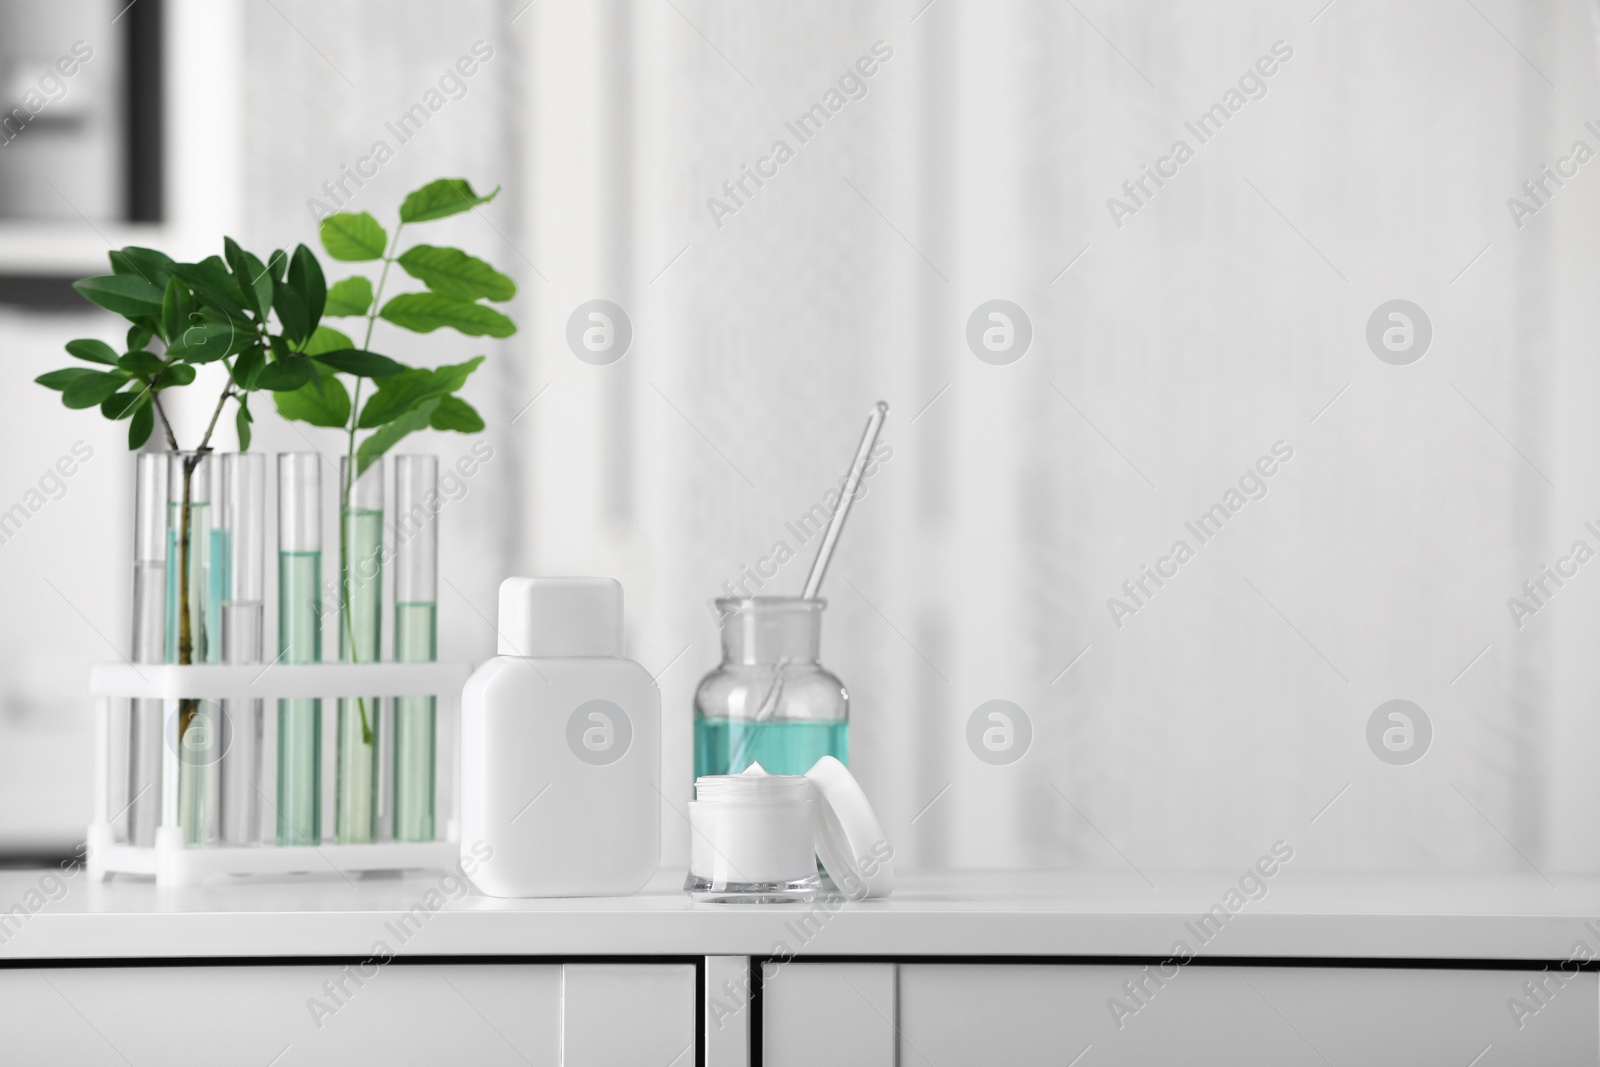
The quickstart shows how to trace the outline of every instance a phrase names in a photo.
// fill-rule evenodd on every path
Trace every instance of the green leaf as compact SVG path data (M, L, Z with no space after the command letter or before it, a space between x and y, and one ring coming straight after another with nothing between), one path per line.
M131 416L139 405L149 402L150 389L142 383L138 383L133 388L116 393L101 403L101 413L109 419L118 420Z
M140 351L145 349L154 335L153 331L142 326L135 325L128 330L126 339L128 351Z
M132 375L147 379L152 376L168 370L171 365L165 360L147 351L128 353L119 358L116 365Z
M267 267L256 256L244 250L231 238L224 238L226 262L248 309L254 313L259 320L264 322L272 304L272 278Z
M241 396L238 401L238 408L236 414L236 429L238 440L239 451L248 451L251 439L251 424L253 420L248 408L248 397Z
M44 386L49 389L60 391L64 390L80 379L91 378L104 373L86 368L74 367L69 367L40 375L34 379L36 383Z
M259 319L264 319L270 304L270 292L267 300L263 302L255 281L264 273L264 266L256 259L254 269L249 261L256 258L247 253L230 237L224 237L224 259L243 298L246 308L254 313Z
M378 387L363 407L357 424L358 428L367 429L378 427L410 411L423 401L441 395L446 391L436 388L433 371L418 369L407 369L384 378L378 383Z
M330 374L321 379L322 391L317 391L316 383L310 382L293 391L274 393L274 403L280 415L287 419L305 422L317 426L338 428L348 424L351 406L349 394L338 378Z
M411 433L428 427L434 411L439 405L439 399L432 399L424 402L415 409L384 425L366 438L357 449L357 474L358 478L378 459L401 440Z
M312 251L302 243L296 249L290 263L287 279L290 285L300 292L306 304L309 316L308 337L311 330L315 329L324 313L326 298L326 281L320 265Z
M255 271L252 275L255 302L262 310L262 321L265 322L266 310L271 307L274 277L265 264L252 254L245 252L245 259L248 269Z
M118 355L111 346L102 341L94 339L79 339L68 342L65 347L67 352L78 359L90 362L114 366L118 364Z
M303 354L309 356L318 356L328 353L355 348L353 341L341 332L325 325L319 325L302 349Z
M470 376L484 361L486 357L479 355L461 363L441 366L433 371L441 390L447 393L457 392L463 387Z
M276 392L297 390L310 382L312 371L308 360L302 357L292 357L287 360L282 360L268 364L261 372L257 379L258 387Z
M88 278L74 283L74 287L84 298L101 307L128 318L160 316L163 291L144 278L135 274L115 274Z
M168 346L167 358L198 364L208 363L245 350L254 339L254 335L231 320L224 318L208 318L205 311L191 316L191 325L184 329Z
M406 370L405 366L385 356L358 349L350 348L317 354L318 361L336 371L374 379L381 379Z
M266 364L266 353L261 345L251 345L243 351L233 365L232 376L235 383L245 389L256 389L256 380Z
M169 256L156 250L133 246L110 252L109 257L114 274L139 276L143 278L159 289L165 288L173 261Z
M130 450L137 450L149 439L154 427L153 405L141 404L135 412L130 422L128 439Z
M307 339L311 331L310 312L303 292L289 281L274 281L274 295L273 304L283 328L285 338L292 341Z
M281 249L277 249L270 255L267 264L270 277L274 280L281 280L285 277L288 263L288 255Z
M396 261L407 273L426 284L430 290L443 296L469 301L483 300L508 301L517 293L514 281L484 261L455 248L426 245L419 245L407 250Z
M195 308L194 301L187 287L177 277L170 277L165 288L161 317L162 334L169 343L175 342L189 323L189 317Z
M197 264L174 263L171 272L184 281L199 302L243 324L248 324L250 317L245 307L243 295L226 265L219 257L211 256Z
M481 433L485 428L484 420L470 404L456 396L444 396L429 423L434 430L467 433Z
M322 221L319 232L323 246L330 256L337 260L349 262L359 262L381 259L387 247L388 234L369 212L347 213L341 212L329 216Z
M460 364L444 366L433 370L408 369L379 381L377 390L363 407L357 425L363 429L375 428L402 416L425 402L446 396L459 390L485 357L479 356Z
M195 368L187 363L172 363L167 365L158 384L159 389L184 386L190 384L194 381L196 374Z
M414 332L427 333L441 327L449 327L469 336L507 337L515 333L516 327L506 315L484 305L442 296L436 293L410 293L397 296L385 304L379 315L385 320Z
M63 389L63 402L69 409L82 409L99 406L103 401L119 390L129 380L127 374L116 371L99 372L90 370L85 376L78 377Z
M456 214L493 200L500 190L498 186L486 196L478 196L465 179L453 178L436 180L409 194L403 202L399 212L402 223L424 222Z
M357 275L337 282L328 290L325 314L329 316L344 317L367 315L373 299L373 289L371 283L366 277Z

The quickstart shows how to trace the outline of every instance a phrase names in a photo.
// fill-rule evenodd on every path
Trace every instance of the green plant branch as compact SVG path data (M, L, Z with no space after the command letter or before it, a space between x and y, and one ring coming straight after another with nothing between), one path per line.
M154 382L151 382L151 398L154 409L160 420L170 451L176 452L181 450L176 439L170 423L161 404L159 393L154 390Z
M182 467L183 477L180 518L177 594L179 611L178 662L181 666L193 664L193 624L189 577L192 542L192 475L205 453L200 452L185 458ZM185 699L179 701L178 739L180 759L183 754L182 741L198 712L200 702L196 699Z
M202 454L210 451L209 443L227 399L231 396L237 399L238 394L232 390L230 373L230 384L225 386L218 400L207 428L197 451Z
M180 522L178 586L179 614L178 661L181 665L193 664L193 623L188 580L191 549L192 475L210 449L209 444L227 400L232 395L237 401L242 395L235 389L232 362L223 358L227 376L210 420L196 453L183 461L183 483ZM181 741L198 713L200 703L196 700L180 701L178 729L181 756ZM161 420L170 449L175 452L179 451L179 446L155 389L159 374L151 381L152 402ZM265 339L263 324L258 326L258 335Z
M351 497L356 474L356 434L358 426L362 380L358 375L354 383L347 437L347 451L343 482L341 489L340 535L341 596L347 646L352 664L359 661L353 625L349 549L349 529ZM397 226L386 255L367 315L367 326L362 345L363 351L370 351L371 340L389 270L396 254L404 221ZM362 729L363 743L370 746L374 741L366 710L364 697L357 697Z

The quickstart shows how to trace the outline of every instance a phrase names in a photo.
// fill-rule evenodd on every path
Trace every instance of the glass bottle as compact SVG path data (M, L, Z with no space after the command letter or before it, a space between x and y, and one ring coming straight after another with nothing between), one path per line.
M213 509L216 457L210 452L168 452L165 660L170 664L191 665L220 662L220 586L227 556L225 537L219 538ZM216 701L183 697L176 701L177 820L187 846L207 845L217 840L220 793L216 763L221 744L220 709Z
M738 774L755 762L774 775L803 775L825 754L848 763L848 695L841 681L818 663L821 618L826 601L796 597L718 598L715 603L721 621L722 663L702 679L695 694L695 776Z
M434 662L437 658L437 628L438 460L434 455L399 455L395 460L394 579L394 658L396 662ZM432 841L435 833L436 701L434 697L400 697L394 701L393 740L393 839L399 841Z
M134 549L132 643L131 662L157 664L165 661L168 454L148 451L137 455ZM130 707L129 772L127 842L142 847L153 847L160 818L163 703L160 699L134 699Z
M278 455L279 615L279 663L312 664L321 662L321 460L317 452ZM284 699L278 701L277 845L317 845L321 839L321 701L317 699Z
M258 664L264 660L264 618L265 458L261 453L231 453L221 458L217 521L219 558L227 561L220 588L222 661L232 664ZM232 845L254 845L260 840L259 803L263 718L262 700L222 700L220 768L221 774L221 840Z
M339 642L340 662L374 663L380 660L382 603L384 464L380 458L353 481L349 458L341 459L341 550ZM339 699L336 738L336 767L335 842L359 843L377 840L379 805L379 701L375 696Z

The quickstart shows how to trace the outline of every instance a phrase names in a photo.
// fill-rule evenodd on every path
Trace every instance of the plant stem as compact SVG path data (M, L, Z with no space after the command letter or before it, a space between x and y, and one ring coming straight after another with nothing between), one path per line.
M236 396L231 387L231 382L222 391L198 450L201 454L210 451L209 442L214 431L226 400L231 396Z
M183 460L183 479L179 521L178 572L176 583L179 615L177 658L179 665L191 665L194 661L194 622L190 596L190 563L192 544L192 483L194 471L211 451L209 444L227 399L231 396L238 400L241 396L234 388L232 364L225 359L228 376L196 453ZM199 700L190 698L179 700L178 735L182 752L181 742L199 710ZM157 379L153 379L151 398L153 407L160 419L170 451L181 452L170 422L153 387Z
M211 451L209 444L227 399L240 396L234 391L230 364L228 380L219 397L204 435L195 454L184 459L179 533L177 586L179 603L178 664L192 665L194 652L194 622L190 599L190 576L192 500L192 481L194 471ZM195 699L180 700L178 732L180 742L198 711L199 701ZM161 419L170 448L175 452L179 451L178 443L156 393L152 393L152 402Z
M170 450L174 452L180 451L179 445L173 432L171 425L164 412L158 394L152 389L151 398L154 409L160 420Z
M344 620L347 647L352 664L359 661L353 625L350 579L351 563L349 556L349 526L351 495L356 477L356 434L358 426L362 380L359 375L355 379L349 424L347 430L347 455L341 491L340 524L341 610ZM388 273L395 256L404 222L397 225L388 253L384 257L379 279L367 316L367 325L362 350L370 350L370 343ZM363 697L357 697L364 743L370 745L373 739Z
M183 459L183 481L179 520L178 571L176 582L179 616L177 658L180 665L193 664L194 639L189 576L191 550L192 484L193 472L204 457L204 451ZM180 756L182 752L182 740L198 711L199 703L198 699L184 699L179 702L178 736Z

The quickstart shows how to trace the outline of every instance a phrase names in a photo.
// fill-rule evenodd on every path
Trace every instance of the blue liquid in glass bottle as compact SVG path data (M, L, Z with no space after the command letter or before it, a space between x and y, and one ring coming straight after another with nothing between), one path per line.
M841 681L818 663L821 615L826 601L793 597L762 597L716 600L721 619L723 662L702 679L695 696L695 776L739 773L755 762L772 774L804 774L825 754L848 763L848 695Z

